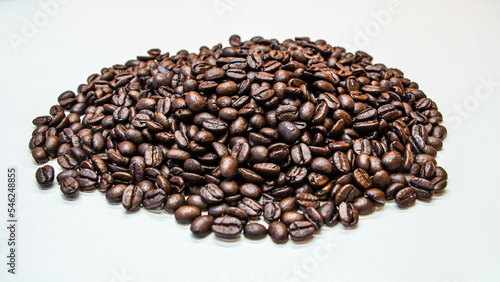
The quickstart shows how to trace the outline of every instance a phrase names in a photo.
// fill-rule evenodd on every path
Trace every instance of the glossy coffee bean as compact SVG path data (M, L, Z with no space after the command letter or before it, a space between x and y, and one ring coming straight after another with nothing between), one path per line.
M201 238L208 236L211 232L211 228L212 224L214 221L214 217L213 217L209 215L202 215L193 220L191 224L190 229L194 236Z
M242 222L237 218L230 216L223 216L215 219L211 227L212 230L215 234L217 236L224 239L233 239L239 237L243 228Z
M49 186L53 183L54 177L54 169L51 165L46 165L41 167L36 171L36 179L40 186L44 187L48 187Z
M270 224L268 228L268 232L270 236L273 241L274 242L278 244L286 243L288 240L288 232L287 228L285 224L279 221L275 221Z
M188 224L192 223L195 219L201 215L201 211L198 207L186 205L187 206L182 206L178 208L175 212L175 218L178 223L183 224Z
M395 199L399 207L405 208L410 206L414 204L416 200L417 196L413 187L407 187L402 189L396 194Z
M357 209L353 204L344 202L340 204L339 209L339 217L340 221L344 226L351 227L357 224L357 223L359 219L359 214Z
M267 230L266 227L261 224L257 223L248 223L244 228L244 236L249 239L253 240L257 240L265 238L267 234Z

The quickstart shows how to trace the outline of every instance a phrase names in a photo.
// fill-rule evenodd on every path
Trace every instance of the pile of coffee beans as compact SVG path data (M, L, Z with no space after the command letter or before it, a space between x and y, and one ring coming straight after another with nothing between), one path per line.
M67 91L59 96L57 105L51 107L48 115L33 119L35 127L29 147L36 162L42 164L55 157L63 170L56 178L65 196L76 197L80 191L101 190L109 202L121 202L125 210L162 209L174 214L179 224L190 224L194 236L203 237L213 232L218 238L233 239L242 235L251 239L259 239L269 235L275 243L308 240L324 226L334 226L339 222L347 227L356 226L360 215L370 214L391 199L403 208L413 205L416 200L429 201L434 194L439 194L447 185L447 172L436 164L436 153L441 149L447 133L436 104L424 94L417 83L405 78L400 70L372 63L372 57L365 52L348 53L343 47L334 47L321 40L313 41L303 37L281 42L258 37L242 42L238 35L230 37L230 46L201 47L197 54L182 50L173 55L152 48L148 54L90 75L86 83L79 86L77 92ZM55 170L46 164L36 172L36 179L41 186L51 186Z

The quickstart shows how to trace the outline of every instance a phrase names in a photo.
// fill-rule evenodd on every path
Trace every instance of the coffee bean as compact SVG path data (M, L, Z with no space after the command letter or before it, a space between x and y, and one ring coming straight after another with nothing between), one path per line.
M336 207L333 203L329 201L319 207L318 210L319 213L323 219L325 225L329 226L333 226L337 224L339 221L339 215Z
M69 198L72 198L77 196L79 192L80 188L80 186L78 182L75 178L71 177L67 177L62 180L61 185L61 190L64 195Z
M384 205L386 201L386 197L385 193L381 190L376 188L370 188L372 189L368 189L365 194L371 201L373 201L376 206L382 206Z
M234 217L230 216L223 216L215 219L211 227L212 230L215 234L217 236L224 239L233 239L239 237L243 228L242 222L238 219Z
M244 236L249 239L254 240L258 240L266 237L267 233L267 231L266 227L261 224L257 223L248 223L244 228Z
M185 203L185 198L183 195L179 194L171 194L167 199L165 205L165 209L166 211L171 213L175 213L178 208L182 207Z
M296 221L292 223L291 223L289 227L291 239L295 241L303 241L312 238L313 234L315 233L316 229L313 224L309 221Z
M193 220L191 224L190 229L194 236L201 238L208 236L211 232L211 228L212 224L214 221L214 217L213 217L209 215L202 215Z
M220 169L222 176L230 179L236 176L238 167L238 162L235 157L229 156L225 156L221 158L220 165Z
M129 211L133 211L137 210L140 206L142 202L143 198L143 193L142 189L138 187L133 185L128 185L130 186L127 186L123 193L122 202L123 207L127 210Z
M221 202L224 198L224 193L222 189L215 184L211 183L208 184L201 188L200 193L200 194L204 201L210 204L213 204Z
M375 205L369 198L365 197L359 197L353 201L353 205L358 211L360 215L365 215L373 213L375 210Z
M116 185L107 190L106 195L106 199L111 202L121 202L124 192L127 187L127 186L123 184L119 184L117 185Z
M198 207L186 205L187 206L182 206L177 209L176 210L174 215L176 220L179 224L188 224L192 223L195 219L201 215L201 211Z
M294 142L298 139L300 135L300 131L297 126L293 123L289 121L284 121L280 123L279 124L277 128L280 138L286 143L290 144Z
M407 187L402 189L396 194L395 198L398 205L398 206L403 208L408 207L414 204L416 200L416 196L414 188L410 187Z
M45 163L49 161L49 157L47 151L42 147L36 147L31 150L34 160L39 164Z
M280 205L276 202L272 202L267 204L264 206L264 219L269 223L280 219L281 215L281 210Z
M164 190L160 189L153 189L144 193L144 195L143 206L148 209L153 209L159 207L163 205L166 199L166 194Z
M339 217L340 221L344 226L351 227L357 224L359 217L358 211L356 207L352 204L350 203L342 202L339 206Z
M50 186L53 182L54 178L54 169L51 165L47 165L40 167L36 172L36 179L40 186L46 187Z
M288 232L287 228L284 223L283 223L279 221L275 221L270 224L269 223L268 231L270 236L273 241L274 242L278 244L286 243L288 240Z

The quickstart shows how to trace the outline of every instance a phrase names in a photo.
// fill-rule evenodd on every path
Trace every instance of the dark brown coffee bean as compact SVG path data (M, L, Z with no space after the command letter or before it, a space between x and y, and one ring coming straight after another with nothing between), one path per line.
M133 211L137 210L140 206L142 202L144 193L143 193L142 189L138 187L133 185L128 185L130 186L127 186L123 193L122 202L123 207L127 210L129 211Z
M160 207L165 203L166 198L166 194L164 190L160 189L153 189L144 193L144 195L143 206L148 209L152 209Z
M414 188L410 187L407 187L402 189L396 194L395 199L399 207L405 208L410 206L414 204L416 200L416 196Z
M216 184L210 183L201 188L200 193L200 194L204 201L210 204L213 204L221 202L224 198L224 193L222 189L218 186Z
M116 185L107 190L106 195L106 199L110 202L121 202L125 190L127 186L123 184L120 184Z
M39 164L45 163L49 161L49 156L46 150L42 147L36 147L31 150L32 155L34 160Z
M316 229L313 224L309 221L298 221L291 223L291 224L289 228L290 230L290 236L292 240L297 241L302 241L310 239L314 234L316 230Z
M65 178L64 178L61 183L61 190L64 195L69 198L72 198L77 196L79 192L80 188L78 181L74 178L70 176Z
M365 194L371 201L373 201L376 206L382 206L384 205L386 201L386 197L385 193L381 190L376 188L372 188L368 190L367 190Z
M356 199L355 199L352 204L358 211L360 215L365 215L373 213L375 210L375 205L369 198L365 197L360 197Z
M220 170L223 177L231 179L236 176L238 167L238 162L235 157L229 156L225 156L221 158L220 165Z
M244 228L244 236L249 239L253 240L257 240L265 238L267 234L267 230L266 227L261 224L257 223L248 223Z
M269 225L268 230L270 236L273 241L274 242L278 244L286 243L288 240L288 232L287 228L284 223L278 221L274 221Z
M238 219L234 217L228 216L223 216L215 219L211 227L212 230L215 234L217 236L224 239L233 239L239 237L243 228L242 222Z
M237 207L244 211L249 217L254 218L260 216L264 208L261 204L254 200L250 198L244 198L238 203Z
M319 207L318 210L319 213L323 219L325 225L329 226L333 226L337 224L339 221L339 215L336 207L333 203L329 201Z
M202 215L193 220L191 224L190 229L194 236L201 238L208 236L211 232L211 228L212 224L214 221L214 217L213 217L209 215Z
M281 215L281 210L280 205L276 202L272 202L267 204L264 206L264 219L269 223L280 219Z
M320 203L318 199L315 195L306 193L298 193L296 196L296 203L300 206L305 208L309 207L318 208L320 205Z
M187 206L182 206L176 209L175 213L175 217L176 221L180 224L188 224L192 223L195 219L201 215L201 212L199 208L194 206L190 206L186 205Z
M304 213L307 220L311 222L316 230L317 230L321 229L324 223L323 218L316 208L309 207L307 209L306 207L305 213Z
M54 168L48 164L37 169L35 176L37 181L39 185L43 187L47 187L51 185L53 183L54 177Z
M357 187L363 187L361 188L367 189L371 187L372 185L372 181L368 173L364 170L360 168L358 168L354 170L353 175L354 180L357 185L360 185Z
M245 183L240 186L240 192L242 195L242 196L251 198L256 199L260 197L261 193L262 192L260 187L252 183Z
M171 213L175 213L176 210L185 204L185 198L183 195L179 194L171 194L167 199L165 205L165 209L166 211Z
M344 202L340 204L339 209L339 217L340 221L344 226L349 227L356 225L359 219L359 214L357 209L353 204Z

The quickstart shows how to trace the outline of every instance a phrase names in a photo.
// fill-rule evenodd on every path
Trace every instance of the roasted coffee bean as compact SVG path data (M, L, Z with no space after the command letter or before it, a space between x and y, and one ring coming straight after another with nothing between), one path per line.
M410 206L414 204L416 200L417 197L414 188L410 187L407 187L402 189L396 194L395 199L399 207L405 208Z
M372 185L372 181L368 173L364 170L360 168L356 169L355 169L353 173L353 177L356 184L365 189L367 189L371 187Z
M336 151L333 156L333 162L335 166L338 171L344 174L348 173L350 170L351 169L349 160L348 160L347 156L344 152L340 151Z
M106 199L110 202L121 202L124 192L127 186L123 184L120 184L116 185L107 190L106 195Z
M320 204L319 200L315 195L307 193L298 193L296 196L296 203L300 206L305 208L309 207L318 208Z
M215 234L217 236L224 239L233 239L239 237L243 228L242 222L237 218L230 216L223 216L215 219L212 224L211 229Z
M344 226L351 227L357 224L357 223L359 219L359 214L357 209L353 204L344 202L339 205L339 217L340 221Z
M316 231L314 224L309 221L296 221L292 223L291 223L289 227L291 239L295 241L302 241L310 239L314 234Z
M171 194L167 199L165 205L165 209L166 211L171 213L175 213L176 210L185 204L185 197L181 194Z
M306 144L302 143L299 144L294 146L293 146L290 151L292 159L297 165L304 166L308 165L311 161L312 160L312 156L311 152L309 148Z
M36 174L36 179L40 186L46 187L50 186L53 182L54 178L54 168L48 164L37 169Z
M277 165L273 163L258 163L253 165L253 170L260 175L265 176L263 177L273 179L279 176L280 172L280 167Z
M240 186L240 192L242 195L242 196L251 198L256 199L261 195L261 191L262 192L260 187L252 183L246 183Z
M213 217L209 215L202 215L193 220L191 224L190 229L194 236L201 238L208 236L211 232L211 227L214 221L214 217Z
M267 233L267 231L266 227L261 224L257 223L248 223L244 228L244 236L249 239L254 240L258 240L266 237Z
M79 192L80 188L78 181L74 178L70 176L63 179L61 183L61 190L63 194L67 197L72 198L77 196Z
M290 211L296 211L298 207L297 206L296 201L294 197L288 197L283 199L279 202L280 210L281 208L281 213L283 214Z
M42 147L36 147L31 150L32 155L34 160L39 164L45 163L49 161L49 156L46 150Z
M382 206L384 205L386 201L386 197L385 193L381 190L376 188L372 188L368 190L367 190L365 194L376 206Z
M286 143L290 144L294 142L298 139L300 135L300 131L298 127L293 123L289 121L284 121L278 124L277 130L281 139Z
M267 204L264 206L264 219L269 223L280 219L281 215L281 210L280 205L276 202L272 202Z
M358 197L362 196L362 192L353 185L351 184L346 184L341 187L336 193L334 198L334 202L337 206L341 204L342 202L346 202L350 203L354 201L354 199L358 198Z
M201 211L198 207L186 205L187 206L182 206L176 209L175 214L175 218L178 223L183 224L188 224L192 223L195 219L201 215Z
M134 185L130 185L128 186L127 186L123 193L122 201L122 205L125 209L129 211L133 211L137 210L140 206L142 202L144 193L143 193L142 189Z
M329 226L333 226L337 224L339 221L339 215L336 207L333 203L329 201L319 207L318 210L319 213L323 219L325 225Z
M191 206L195 206L199 208L202 211L206 211L208 208L208 204L204 201L202 197L198 195L191 195L187 197L186 204Z
M309 207L307 209L306 207L305 213L304 213L307 220L311 222L314 226L315 229L318 230L322 228L323 224L324 223L323 218L316 208Z
M270 224L269 223L268 232L270 236L273 241L274 242L278 244L286 243L288 240L288 232L287 228L285 224L279 221L275 221Z
M222 189L218 186L216 184L210 183L201 188L200 193L200 194L204 201L210 204L215 204L221 202L224 198L224 193Z
M160 189L153 189L144 193L144 195L143 206L148 209L153 209L162 206L165 202L166 198L166 194L164 190Z
M254 200L250 198L244 198L238 203L237 207L241 209L246 213L247 213L249 217L254 218L260 216L262 212L264 207L261 204Z
M373 213L375 210L375 205L369 198L365 197L360 197L356 199L355 199L352 204L358 211L360 216L361 215L365 215Z
M395 199L396 195L399 191L405 187L405 184L401 183L394 183L390 185L385 192L386 198L387 201ZM406 184L406 179L405 182Z

